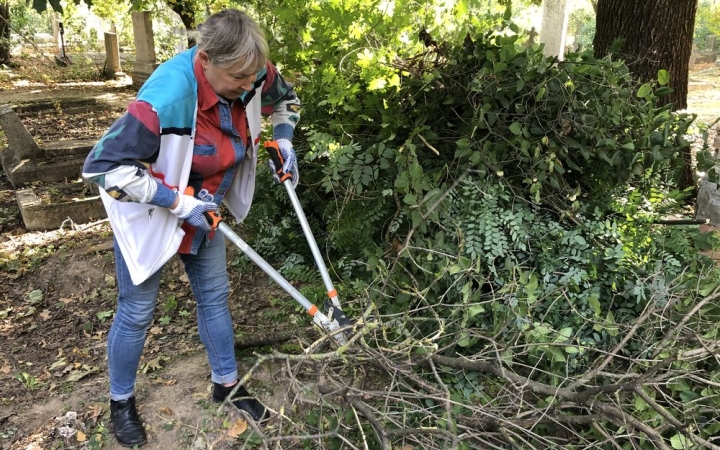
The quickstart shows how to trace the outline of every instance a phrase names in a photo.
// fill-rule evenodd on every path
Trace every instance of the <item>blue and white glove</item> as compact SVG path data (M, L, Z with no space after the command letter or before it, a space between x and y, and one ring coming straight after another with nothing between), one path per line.
M189 195L179 194L178 197L178 205L169 211L179 218L184 220L191 225L206 231L211 231L211 226L204 214L210 211L214 211L218 209L218 205L214 203L203 201Z
M291 142L287 139L277 139L278 148L284 161L282 169L282 173L290 173L293 187L297 187L299 180L299 174L296 154ZM270 159L269 165L274 178L276 182L280 183L280 178L274 164Z

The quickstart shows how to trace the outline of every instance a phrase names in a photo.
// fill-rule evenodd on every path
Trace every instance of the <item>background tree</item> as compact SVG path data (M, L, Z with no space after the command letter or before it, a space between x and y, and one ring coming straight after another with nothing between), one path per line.
M10 60L10 49L11 45L10 40L10 29L9 25L10 13L9 4L7 0L3 1L0 1L0 64L7 64Z
M685 109L687 105L689 60L691 55L696 11L699 0L598 0L596 19L596 32L594 40L594 54L599 58L609 55L616 55L626 61L628 67L635 78L644 82L657 79L659 69L667 70L670 76L669 86L675 91L669 95L663 101L673 105L673 109ZM685 163L680 175L679 186L684 189L694 186L689 145L684 152Z
M665 100L672 103L675 109L684 109L687 105L688 66L691 53L695 19L698 0L599 0L597 5L596 32L594 43L595 56L599 58L612 54L617 55L624 59L634 76L641 81L655 80L659 69L666 69L670 75L670 86L676 91Z

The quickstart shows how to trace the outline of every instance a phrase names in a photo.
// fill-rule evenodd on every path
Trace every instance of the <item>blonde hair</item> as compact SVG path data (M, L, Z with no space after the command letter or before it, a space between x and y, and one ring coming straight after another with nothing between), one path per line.
M205 51L211 63L220 67L228 67L240 61L246 62L239 70L245 73L256 73L264 67L268 58L269 50L264 34L256 22L245 13L236 9L226 9L210 16L204 23L200 25L197 40L197 49Z

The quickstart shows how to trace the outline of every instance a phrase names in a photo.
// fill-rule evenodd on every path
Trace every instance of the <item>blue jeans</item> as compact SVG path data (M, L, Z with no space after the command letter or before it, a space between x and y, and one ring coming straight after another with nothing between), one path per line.
M180 255L190 282L196 300L199 335L206 349L211 369L211 380L217 383L229 383L237 380L238 374L234 351L234 338L233 325L228 305L229 289L224 238L218 232L211 241L205 238L196 255ZM157 301L162 268L137 287L132 283L127 266L115 241L116 274L119 293L117 309L108 337L107 344L111 399L117 401L133 397L137 371L148 328L151 324Z

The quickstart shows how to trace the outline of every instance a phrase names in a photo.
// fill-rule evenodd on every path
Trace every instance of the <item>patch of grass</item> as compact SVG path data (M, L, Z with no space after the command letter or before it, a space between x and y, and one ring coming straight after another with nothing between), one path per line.
M26 390L31 391L31 392L37 390L42 384L38 378L26 372L21 372L23 373L16 374L14 378L20 382Z

